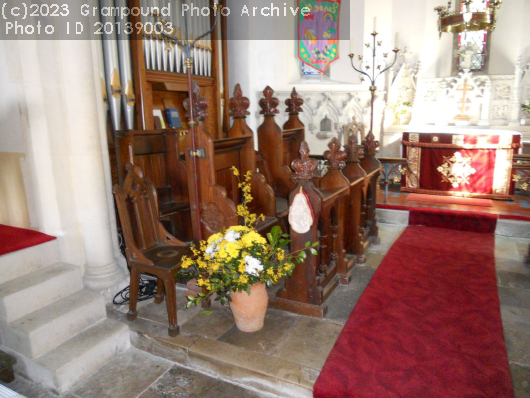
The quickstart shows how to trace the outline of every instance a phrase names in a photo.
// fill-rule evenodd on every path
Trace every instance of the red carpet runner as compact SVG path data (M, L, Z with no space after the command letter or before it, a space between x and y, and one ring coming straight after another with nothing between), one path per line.
M336 343L314 387L314 397L362 397L385 398L396 397L419 398L490 397L494 398L513 397L513 392L501 320L494 264L494 235L417 226L409 226L392 247L360 298Z
M51 236L35 231L19 228L3 225L0 224L0 255L1 255L31 247L56 239L55 237Z
M492 200L488 199L470 198L450 196L433 195L410 193L406 198L406 200L411 201L429 202L449 204L455 204L475 206L486 207L492 207Z
M496 228L496 224L498 216L496 214L492 214L473 212L468 212L422 208L414 208L409 211L409 225L415 225L439 228L444 228L464 231L493 234Z

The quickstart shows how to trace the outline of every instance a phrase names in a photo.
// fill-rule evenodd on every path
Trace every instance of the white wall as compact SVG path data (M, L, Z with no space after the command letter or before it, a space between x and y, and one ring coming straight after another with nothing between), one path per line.
M18 89L17 85L13 82L15 78L7 66L8 55L6 48L6 42L0 40L0 93L0 148L0 224L26 228L30 227L29 213L24 185L23 168L26 157L26 144L24 138Z
M413 63L421 60L423 77L430 78L450 76L453 54L453 34L443 33L439 39L437 24L438 15L434 10L435 6L446 5L443 0L357 0L350 3L350 30L354 43L354 52L357 54L363 51L366 58L370 54L362 45L371 40L373 17L377 15L378 40L382 40L383 44L379 49L392 55L391 50L394 46L394 34L400 32L400 49L407 47L412 54L409 60ZM234 42L228 43L231 55L230 70L230 85L233 86L237 80L250 80L257 86L268 84L276 90L287 90L296 83L297 89L304 90L300 82L300 62L296 56L297 44L295 40L282 40L263 43L251 42L246 45L240 45ZM530 58L530 24L526 21L530 13L530 0L510 0L503 3L499 11L497 29L492 35L489 74L512 74L517 57L524 53ZM342 40L340 44L341 58L331 66L331 80L343 84L341 88L334 84L319 84L323 91L344 90L346 84L359 85L358 73L353 71L350 64L348 40ZM229 22L229 28L234 32L240 32L242 38L249 34L259 28L252 25L253 20L249 19L246 26L235 26ZM292 18L292 29L296 31L296 19ZM295 5L295 0L286 0L287 5ZM237 10L237 0L229 0L228 4L233 3ZM250 59L250 65L240 60ZM378 82L378 87L383 82L382 77ZM341 15L342 20L348 16ZM242 25L239 19L237 25Z
M530 16L530 0L512 0L503 2L498 14L498 19L496 31L491 32L491 47L489 69L489 74L513 74L515 63L518 57L522 55L525 50L529 48L529 42L528 38L530 33L529 29L530 23L528 19ZM527 63L530 59L526 59Z

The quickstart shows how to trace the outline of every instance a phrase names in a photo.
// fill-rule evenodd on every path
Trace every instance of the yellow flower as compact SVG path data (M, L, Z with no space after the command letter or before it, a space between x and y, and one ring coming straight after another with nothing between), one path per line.
M239 278L238 282L242 284L244 284L248 283L248 279L249 280L247 276L245 275L241 275Z
M213 273L214 272L218 271L221 265L219 262L218 262L215 261L210 264L210 269Z
M219 258L223 258L224 259L228 257L228 254L224 247L221 247L218 252L218 256Z
M256 232L252 231L242 236L241 241L244 247L249 247L256 243L257 244L265 244L266 242L265 238L264 238Z
M181 267L184 269L186 269L193 265L193 260L190 258L186 256L183 256L181 260Z
M215 242L224 236L221 232L214 234L209 237L207 241L208 245L209 245Z
M238 256L239 252L239 244L236 242L230 242L226 245L225 249L228 254L231 258L235 258Z
M231 170L234 176L239 176L240 174L238 169L234 166L233 167L232 165Z
M274 270L271 268L267 269L267 274L273 276L274 274Z
M277 253L277 257L278 261L283 261L285 257L285 253L283 249L279 249Z
M234 226L230 227L230 230L233 230L237 232L245 232L249 230L249 228L245 226L241 226L237 225L239 226Z

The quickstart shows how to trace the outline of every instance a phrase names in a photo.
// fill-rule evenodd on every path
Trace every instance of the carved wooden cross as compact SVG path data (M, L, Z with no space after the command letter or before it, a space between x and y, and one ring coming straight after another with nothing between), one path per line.
M463 88L457 88L456 91L462 91L462 98L461 103L462 103L460 115L455 118L456 119L465 120L469 120L469 116L465 115L466 104L467 94L470 91L474 90L474 86L468 86L467 83L467 79L465 79L464 82Z

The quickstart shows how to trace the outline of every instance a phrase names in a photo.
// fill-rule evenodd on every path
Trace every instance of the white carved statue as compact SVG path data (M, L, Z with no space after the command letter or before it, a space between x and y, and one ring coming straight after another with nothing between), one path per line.
M462 69L467 70L471 69L472 63L472 58L477 52L476 46L472 43L468 43L467 45L459 50L459 54L463 60L462 65L461 63Z

